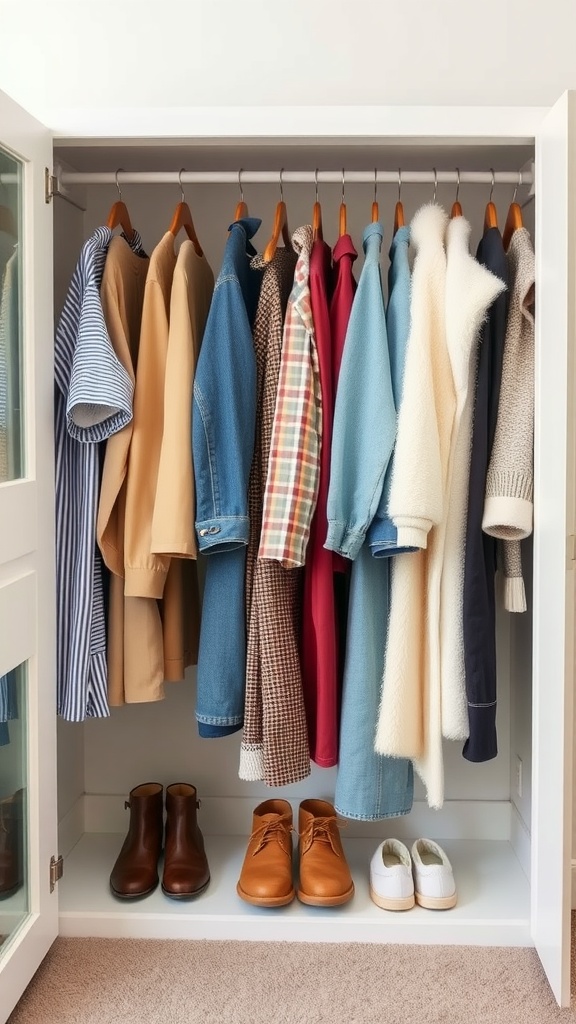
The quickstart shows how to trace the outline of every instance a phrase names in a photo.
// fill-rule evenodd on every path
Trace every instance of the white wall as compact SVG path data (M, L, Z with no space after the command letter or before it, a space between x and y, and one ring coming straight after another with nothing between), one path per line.
M487 0L472 4L462 0L406 0L394 3L369 0L164 0L161 4L147 0L31 0L11 4L3 0L1 18L0 87L49 124L53 109L75 107L153 107L182 106L374 104L551 105L566 88L576 88L576 6L572 0Z

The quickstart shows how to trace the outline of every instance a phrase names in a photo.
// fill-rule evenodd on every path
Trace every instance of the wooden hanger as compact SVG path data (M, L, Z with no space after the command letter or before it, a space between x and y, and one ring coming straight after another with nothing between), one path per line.
M377 198L377 170L375 167L374 172L374 198L372 203L371 218L372 223L379 221L379 206Z
M16 241L18 241L18 230L14 214L11 208L5 205L0 205L0 230L11 237ZM2 185L2 179L0 174L0 188Z
M393 232L395 235L399 228L405 226L405 221L403 205L401 199L401 189L402 185L401 170L399 167L398 172L398 200L395 207L394 222Z
M193 244L197 256L202 257L203 251L197 236L190 209L185 199L181 178L184 168L179 171L179 181L181 193L181 200L176 206L169 230L175 237L183 227L188 237Z
M460 179L460 173L459 168L456 168L457 176L457 184L456 197L451 210L451 218L462 217L463 215L462 207L459 201Z
M0 204L0 230L11 237L16 241L18 241L18 233L15 218L13 212L9 207Z
M282 177L284 168L280 169L280 200L276 206L275 217L272 235L264 251L263 259L265 263L269 263L272 259L276 251L281 234L286 248L291 248L291 240L287 217L287 209L283 199L283 182Z
M515 187L512 201L508 213L503 233L503 244L506 251L509 247L510 241L515 231L523 227L523 220L521 207L516 201L517 190L522 184L522 173L520 170L519 175L519 181Z
M498 227L497 211L495 205L492 201L492 198L495 181L494 169L490 167L492 177L489 201L486 207L484 222L484 232L488 231L491 228Z
M322 212L319 200L318 185L318 168L316 168L315 175L315 180L316 196L313 208L312 224L313 232L313 240L323 240Z
M115 180L120 199L113 204L110 210L107 220L107 227L113 231L116 227L120 226L128 241L132 240L134 233L127 207L122 200L122 193L120 187L118 178L119 174L123 169L121 168L116 171Z
M345 171L342 167L342 191L341 202L339 210L339 238L348 233L347 232L347 210L345 202Z
M238 182L241 198L236 207L234 218L235 222L240 220L249 216L247 204L244 201L244 196L241 178L243 168L240 168L238 175Z

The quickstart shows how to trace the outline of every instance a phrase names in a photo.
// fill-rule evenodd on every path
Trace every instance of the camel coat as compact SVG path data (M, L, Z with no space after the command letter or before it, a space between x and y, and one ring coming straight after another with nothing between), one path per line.
M185 668L197 659L199 608L196 565L182 559L195 558L192 463L190 434L191 394L195 363L213 286L213 275L205 259L197 257L190 242L184 242L176 259L173 236L167 233L152 254L143 298L138 341L129 345L119 330L114 329L114 314L109 312L112 340L118 356L135 380L134 417L124 436L106 451L98 521L98 540L106 562L113 573L110 594L108 651L110 704L158 700L164 696L163 681L183 679ZM111 308L121 290L106 297Z

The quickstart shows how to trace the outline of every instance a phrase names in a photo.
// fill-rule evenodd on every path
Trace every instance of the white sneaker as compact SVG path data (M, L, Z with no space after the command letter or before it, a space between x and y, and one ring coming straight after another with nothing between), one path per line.
M379 845L372 858L370 866L370 896L374 903L383 909L397 911L410 909L415 905L414 886L410 854L405 845L396 839L386 839Z
M412 849L412 858L414 873L415 900L420 906L430 909L442 910L454 907L457 901L456 887L451 864L446 854L438 844L428 839L419 839L414 842Z

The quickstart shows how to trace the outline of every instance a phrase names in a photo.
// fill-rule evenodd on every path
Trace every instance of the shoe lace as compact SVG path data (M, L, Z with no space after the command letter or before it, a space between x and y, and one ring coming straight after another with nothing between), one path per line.
M287 835L294 831L293 827L289 822L289 816L283 815L265 822L255 830L252 835L252 840L257 838L257 842L253 851L253 856L259 852L269 841L276 840L281 842L285 841Z
M309 849L313 841L323 842L329 844L336 856L341 857L341 853L334 840L334 834L333 829L334 825L340 829L346 827L346 822L328 816L324 817L319 816L311 819L309 823L299 835L302 842L302 851L305 852Z

